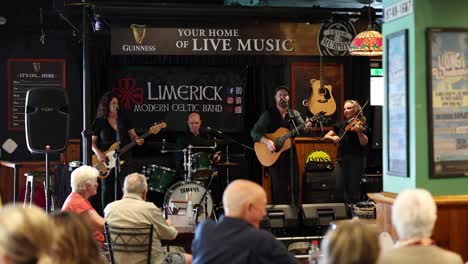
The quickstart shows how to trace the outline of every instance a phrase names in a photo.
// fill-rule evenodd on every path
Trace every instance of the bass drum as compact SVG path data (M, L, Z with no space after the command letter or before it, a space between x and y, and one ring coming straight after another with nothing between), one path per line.
M192 203L194 208L198 208L198 221L205 218L205 208L207 213L208 217L211 217L213 210L213 200L210 191L206 191L206 188L200 182L194 181L190 182L180 181L171 186L165 195L164 202L164 207L174 206L180 209L186 210L189 199ZM206 193L205 197L204 199L203 196Z

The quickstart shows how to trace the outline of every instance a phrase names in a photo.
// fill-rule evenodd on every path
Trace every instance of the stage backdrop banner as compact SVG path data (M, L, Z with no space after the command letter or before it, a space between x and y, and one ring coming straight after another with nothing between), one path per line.
M204 125L225 132L239 132L243 130L244 118L244 99L247 74L247 67L227 67L189 66L122 66L118 68L110 68L108 74L109 86L119 97L122 106L137 129L144 129L154 123L163 121L167 123L167 131L184 131L186 127L186 120L189 113L195 111L200 113Z
M346 55L350 44L355 34L354 26L348 22L344 27L341 22L333 22L321 31L320 38L317 38L321 29L321 24L297 23L253 24L206 27L155 28L144 25L133 24L128 27L111 27L111 50L113 55L273 55L306 56L319 55L317 39L322 47L332 54L341 56Z

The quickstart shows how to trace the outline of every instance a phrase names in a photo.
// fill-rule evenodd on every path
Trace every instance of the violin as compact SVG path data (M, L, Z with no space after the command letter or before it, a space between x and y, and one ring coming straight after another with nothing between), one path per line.
M358 127L361 127L365 129L366 129L366 124L364 122L357 118L353 118L349 120L348 119L348 123L346 127L345 128L346 131L356 131L357 126Z
M366 124L361 120L357 117L362 113L363 110L367 105L369 101L366 101L366 102L360 110L355 116L355 117L348 120L348 124L347 124L343 133L340 137L340 141L348 131L356 131L357 126L358 127L360 127L364 128L365 131L366 127Z

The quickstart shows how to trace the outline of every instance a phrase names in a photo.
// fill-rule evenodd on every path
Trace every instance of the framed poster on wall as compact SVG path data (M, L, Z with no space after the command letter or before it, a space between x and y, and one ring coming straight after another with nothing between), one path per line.
M387 110L388 146L387 150L388 164L388 174L405 177L409 177L409 146L408 142L409 136L408 97L408 31L404 30L392 34L386 37L387 61L386 83L387 89Z
M468 29L430 28L427 32L428 63L428 126L430 175L435 178L458 177L468 176L468 44Z
M23 131L25 127L25 106L26 94L28 90L34 88L57 87L64 89L66 88L66 59L44 59L22 58L10 58L8 61L7 71L8 99L7 103L8 123L8 130L13 131Z
M320 113L323 113L322 123L321 125L325 133L332 127L334 123L343 118L343 110L342 112L344 86L343 65L338 63L333 63L325 62L321 59L323 63L292 63L292 87L291 96L293 107L300 112L303 117L315 116ZM315 130L318 131L321 129L319 125L315 125Z

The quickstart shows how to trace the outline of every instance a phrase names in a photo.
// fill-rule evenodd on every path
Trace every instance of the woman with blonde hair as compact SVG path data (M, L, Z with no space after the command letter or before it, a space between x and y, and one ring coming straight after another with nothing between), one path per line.
M91 228L85 219L81 216L72 212L68 212L64 211L50 216L51 220L54 225L54 240L51 247L51 257L58 263L64 263L69 264L76 263L101 264L106 263L101 251L98 243L92 234Z
M52 226L45 212L37 207L28 208L16 207L8 205L0 209L0 263L9 264L19 264L28 263L47 264L52 262L49 256L50 248L53 238L53 233Z
M338 151L335 165L336 181L336 197L338 201L343 201L347 203L357 203L360 199L360 187L361 177L365 170L366 166L366 162L368 139L368 130L366 124L366 119L362 113L362 108L358 102L354 100L348 100L344 102L343 110L345 119L336 123L328 133L323 137L331 140L338 145Z
M376 263L380 253L379 232L376 227L368 224L365 224L358 220L347 220L340 224L334 229L329 231L322 242L321 247L323 258L319 263L322 264L372 264Z

